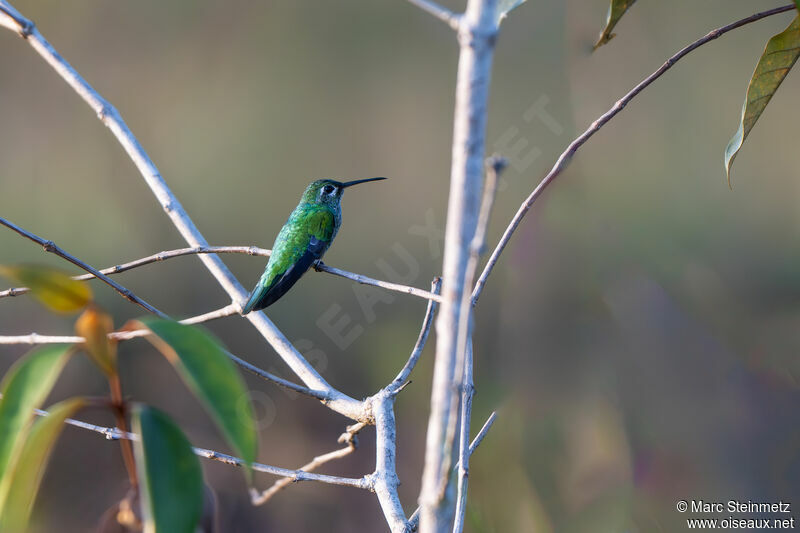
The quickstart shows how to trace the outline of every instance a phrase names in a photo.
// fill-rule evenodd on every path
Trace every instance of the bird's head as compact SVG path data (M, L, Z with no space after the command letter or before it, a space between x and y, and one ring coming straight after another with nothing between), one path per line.
M345 182L341 182L329 179L316 180L309 184L303 194L303 203L323 204L333 206L338 205L341 200L342 195L345 188L358 184L387 179L383 177L375 177Z

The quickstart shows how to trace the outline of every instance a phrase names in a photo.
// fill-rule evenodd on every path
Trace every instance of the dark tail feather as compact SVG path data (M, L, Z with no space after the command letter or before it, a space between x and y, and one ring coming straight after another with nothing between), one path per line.
M265 292L262 287L256 286L251 293L247 302L242 311L242 315L245 315L249 313L254 310L259 310L264 308L268 305L263 302L266 290Z

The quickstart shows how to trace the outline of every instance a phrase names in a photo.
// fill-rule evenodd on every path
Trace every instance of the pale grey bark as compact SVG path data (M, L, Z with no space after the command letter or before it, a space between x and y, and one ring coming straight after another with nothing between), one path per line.
M477 225L482 185L487 109L493 52L497 29L497 2L493 0L468 0L467 8L458 25L458 35L460 48L454 117L454 133L443 268L442 303L436 325L437 345L422 484L419 501L421 510L420 528L423 533L443 533L451 529L455 502L448 488L452 452L455 433L454 406L458 406L458 389L461 373L457 366L459 336L466 322L459 317L471 307L465 297L465 279L470 247Z

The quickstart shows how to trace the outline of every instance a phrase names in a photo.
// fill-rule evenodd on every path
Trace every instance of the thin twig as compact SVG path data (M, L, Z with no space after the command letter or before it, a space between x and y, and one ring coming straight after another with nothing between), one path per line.
M474 392L473 373L473 344L470 338L466 348L464 364L464 372L461 390L461 417L459 439L459 459L457 469L457 495L453 533L461 533L464 529L464 524L468 490L469 460L469 436Z
M395 283L378 280L362 275L349 272L326 265L320 261L313 267L317 270L339 276L363 284L375 286L397 292L404 293L439 302L442 300L439 295L413 287Z
M3 218L0 218L0 224L7 227L22 236L42 246L46 252L52 253L66 260L93 275L110 286L126 299L140 306L149 312L163 318L169 318L167 315L159 310L136 295L130 290L119 284L86 263L65 251L53 242L42 238L22 228Z
M675 63L694 50L703 45L716 39L727 32L770 16L798 9L794 3L755 14L711 31L703 37L685 47L667 60L664 64L638 84L622 98L615 103L609 110L592 123L586 131L574 140L560 156L553 167L521 205L509 224L494 250L474 288L472 296L473 306L477 302L489 276L494 268L501 254L523 218L536 200L542 193L562 172L569 164L573 156L584 143L614 117L625 108L627 104L647 87L671 68Z
M44 335L36 333L14 336L0 336L0 344L20 344L31 345L61 343L66 343L71 344L84 342L85 338L77 336L66 336ZM237 314L239 314L239 306L230 304L219 309L178 321L183 324L197 324ZM143 329L136 330L111 332L109 338L116 341L123 341L145 336L149 334L149 330Z
M332 399L327 391L315 390L295 383L263 370L231 353L226 351L226 355L236 364L245 370L261 378L274 383L280 386L311 397L326 403ZM85 343L85 338L78 336L59 336L41 335L37 333L31 333L26 335L16 336L0 336L0 345L12 345L16 344L27 345L52 344L76 344ZM113 332L109 334L109 338L118 341L128 340L145 336L152 333L146 329L138 329ZM199 317L191 317L180 322L186 324L197 323ZM211 316L219 313L215 311L202 316Z
M52 344L77 344L85 342L85 338L78 336L69 336L43 335L35 332L24 335L8 336L0 336L0 345L29 345Z
M418 361L425 347L431 328L433 320L438 304L436 300L431 299L429 301L418 338L408 360L403 368L398 374L390 386L398 388L405 384ZM431 293L438 295L441 289L441 278L437 277L433 281L431 285Z
M193 247L207 247L208 243L165 182L155 165L116 109L86 82L82 77L54 48L42 35L31 21L20 14L5 0L0 0L0 13L5 13L7 17L0 17L0 24L15 30L62 78L90 107L111 131L137 168L163 209L186 242ZM308 387L326 391L332 399L327 403L329 408L357 421L372 419L364 403L348 396L330 385L261 311L247 314L248 319L292 370ZM198 256L212 275L236 304L242 304L249 294L215 253Z
M457 497L453 533L463 532L467 496L469 456L468 452L470 427L474 391L473 374L473 344L472 340L473 308L469 291L465 290L462 296L457 354L457 371L453 384L460 392L461 401L460 410L459 459ZM500 175L507 165L507 160L498 156L493 156L487 159L487 170L478 222L470 248L470 253L465 274L465 287L472 286L481 256L486 247L486 237L496 194L497 183ZM454 400L451 410L450 420L451 426L448 431L447 446L451 445L455 428L457 404ZM446 457L452 456L448 448ZM448 477L443 472L443 480ZM450 462L445 462L444 466L448 466Z
M317 399L327 405L333 398L329 391L321 390L314 390L287 380L276 375L261 369L234 355L226 351L226 354L238 365L245 370L261 378L272 382L280 386Z
M469 447L469 456L471 456L482 442L495 421L497 416L496 410L488 418L472 442ZM409 519L406 531L408 533L417 531L419 525L420 511L419 506L414 512ZM461 463L457 463L454 467L454 469L458 469Z
M177 257L189 255L213 253L239 253L257 256L269 256L270 250L249 246L224 246L214 247L211 246L207 247L196 247L184 248L160 252L149 256L125 263L102 269L100 272L107 275L111 275L121 273L139 267ZM27 293L31 290L26 287L16 287L4 291L0 291L0 297L16 296ZM72 277L75 281L86 281L96 278L91 273Z
M338 439L338 443L346 443L346 447L315 457L308 463L300 467L298 470L307 472L311 472L323 465L329 462L340 459L349 455L357 449L358 445L357 433L366 425L363 423L357 423L347 427L345 432ZM259 506L267 502L276 494L294 482L289 476L278 480L269 488L261 492L254 488L250 488L251 501L252 505Z
M453 30L459 31L461 16L429 0L407 0L412 4L416 6L444 22L449 25Z
M111 275L121 273L142 266L178 257L199 254L211 254L234 253L268 257L272 251L254 246L208 246L186 248L164 251L139 259L99 270L102 274ZM329 266L319 262L315 267L315 271L324 272L360 283L379 287L393 291L412 295L427 299L439 299L438 295L414 287L383 281ZM25 287L15 287L0 292L0 298L22 295L31 290ZM73 280L82 281L94 279L95 275L89 274L73 276Z
M252 466L253 470L290 479L294 482L301 481L315 481L330 484L348 486L373 491L369 475L359 478L349 478L311 473L303 470L292 470L254 462ZM118 428L104 427L91 424L78 420L67 418L64 423L83 429L89 430L103 435L109 440L127 439L132 440L139 440L139 435L122 431ZM197 447L193 447L193 451L197 456L235 466L244 466L245 462L240 458L212 450ZM40 416L48 416L49 412L36 408L35 413Z

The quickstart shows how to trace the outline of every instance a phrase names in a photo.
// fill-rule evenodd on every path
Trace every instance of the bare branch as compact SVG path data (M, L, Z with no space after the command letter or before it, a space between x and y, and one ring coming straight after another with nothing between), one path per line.
M459 389L461 397L460 416L459 459L457 495L453 533L463 532L467 496L469 456L468 450L474 388L473 377L472 306L470 293L465 289L462 296L457 354L457 370L453 385ZM487 159L487 172L477 226L470 248L470 252L465 275L465 287L472 286L481 256L486 246L486 237L496 193L499 176L507 165L507 160L498 156L493 156ZM456 412L458 408L454 396L451 408L447 445L450 446L455 432ZM445 454L448 459L443 466L449 465L450 447ZM447 479L446 470L441 477Z
M453 29L457 31L461 28L460 27L461 16L429 0L407 0L412 4L416 6L444 22L449 25Z
M17 25L16 30L35 50L95 112L100 120L109 128L135 165L175 227L191 247L208 247L207 242L170 189L151 160L116 109L93 89L41 34L32 22L22 16L5 0L0 0L0 10L14 20ZM357 421L370 420L370 414L366 412L364 403L348 396L332 387L322 377L263 312L253 312L246 316L279 355L309 388L326 391L332 399L326 404L335 411ZM216 254L198 256L235 304L241 304L249 294Z
M732 30L770 16L797 9L794 3L755 14L714 30L682 49L667 60L664 64L638 84L622 98L615 103L609 110L592 123L586 131L573 141L560 156L553 167L521 205L509 224L487 263L473 291L472 300L474 306L477 301L489 276L510 239L529 209L550 183L554 181L569 164L573 156L584 143L614 117L625 108L629 102L690 52Z
M126 263L120 264L100 270L101 273L108 275L118 274L135 268L177 257L188 255L211 253L241 253L250 255L265 256L269 256L270 250L253 247L238 246L216 247L200 247L186 248L164 251L139 259ZM16 296L27 293L31 290L25 287L17 287L0 292L0 297ZM73 276L73 280L84 281L93 279L96 277L90 273L85 275Z
M61 343L80 343L84 342L83 337L75 336L65 336L43 335L36 333L16 336L0 336L0 344L22 344L31 345ZM239 308L234 304L230 304L222 308L178 321L183 324L197 324L233 315L239 314ZM123 341L148 335L149 331L144 329L113 332L109 334L109 338L118 341Z
M319 400L326 403L333 399L327 391L315 390L299 385L259 368L231 353L226 351L226 355L236 364L245 370L261 378L283 387ZM26 335L14 336L0 336L0 345L6 345L23 344L28 345L51 344L79 344L85 342L85 338L78 336L61 336L41 335L37 333L31 333ZM232 304L218 310L198 316L185 319L179 322L185 324L193 324L231 314L238 314L238 307ZM152 333L148 330L142 329L111 332L109 338L118 341L122 341L146 336Z
M340 435L338 442L347 444L346 447L315 457L308 463L300 467L298 470L307 472L311 472L323 465L329 462L348 456L356 450L358 445L357 434L366 425L363 423L357 423L347 427L345 432ZM254 488L250 488L251 502L254 506L259 506L267 502L276 494L286 487L293 483L293 479L289 477L285 477L275 482L270 488L260 492Z
M292 470L254 462L252 466L253 470L260 472L289 478L292 482L303 481L315 481L330 484L348 486L373 491L369 475L361 478L349 478L311 473L303 470ZM67 418L64 423L80 428L88 430L101 434L109 440L127 439L132 440L138 440L138 435L133 433L121 431L117 428L105 427L95 425L78 420ZM237 457L211 450L197 447L193 447L194 453L199 456L208 459L239 467L244 466L244 461ZM48 416L49 412L36 408L35 413L40 416Z
M380 287L389 290L408 294L438 302L441 300L439 295L413 287L403 285L374 279L358 274L356 274L325 265L321 260L314 267L316 271L321 271L349 279L358 283Z
M394 380L390 386L397 390L405 384L418 361L423 351L429 335L434 315L438 306L436 300L430 298L426 311L419 336L408 360L403 368ZM432 293L438 295L441 288L441 278L437 277L432 281L431 290Z
M495 421L497 416L496 411L491 413L479 432L473 440L469 447L469 456L471 456L482 442ZM409 519L406 531L410 533L418 530L420 514L420 508L417 508ZM458 469L461 463L457 463L454 467L454 469Z
M245 370L257 376L283 387L308 396L318 399L327 405L331 401L335 399L328 391L311 389L294 383L269 372L263 370L226 351L226 354L238 365Z
M81 260L63 250L53 242L42 238L18 226L3 218L0 218L0 225L6 226L20 235L28 239L41 245L46 252L52 253L66 260L84 270L90 273L113 288L127 300L140 306L149 312L163 318L169 318L168 316L145 301L123 286L112 280L100 272Z
M6 336L0 336L0 345L29 345L52 344L76 344L85 342L85 338L78 336L68 336L46 335L39 334L34 332L26 335Z
M459 459L457 467L458 478L456 508L453 529L453 533L461 533L464 529L464 525L468 487L469 461L469 437L472 408L472 402L474 394L473 371L473 345L470 338L466 348L464 367L464 372L461 389L461 418L459 440Z
M178 257L199 254L211 254L234 253L268 257L272 251L254 246L208 246L186 248L164 251L126 263L117 265L100 270L104 274L111 275L124 272L142 266ZM327 273L348 279L363 284L371 285L397 292L414 295L422 298L438 300L438 295L417 288L389 282L382 281L329 266L319 262L315 267L315 271ZM0 298L5 297L16 296L27 293L30 289L23 287L17 287L0 292ZM86 275L74 276L73 279L80 281L90 280L96 278L91 273Z
M457 79L451 171L444 251L442 300L437 323L437 344L422 484L420 495L422 529L427 533L443 533L450 529L454 503L442 493L441 486L447 486L450 460L447 450L452 450L452 406L456 399L453 380L462 373L457 364L458 345L465 322L461 320L464 296L471 289L464 285L470 246L476 230L480 207L480 195L483 172L488 100L494 45L497 32L497 0L469 0L459 28L460 53Z

